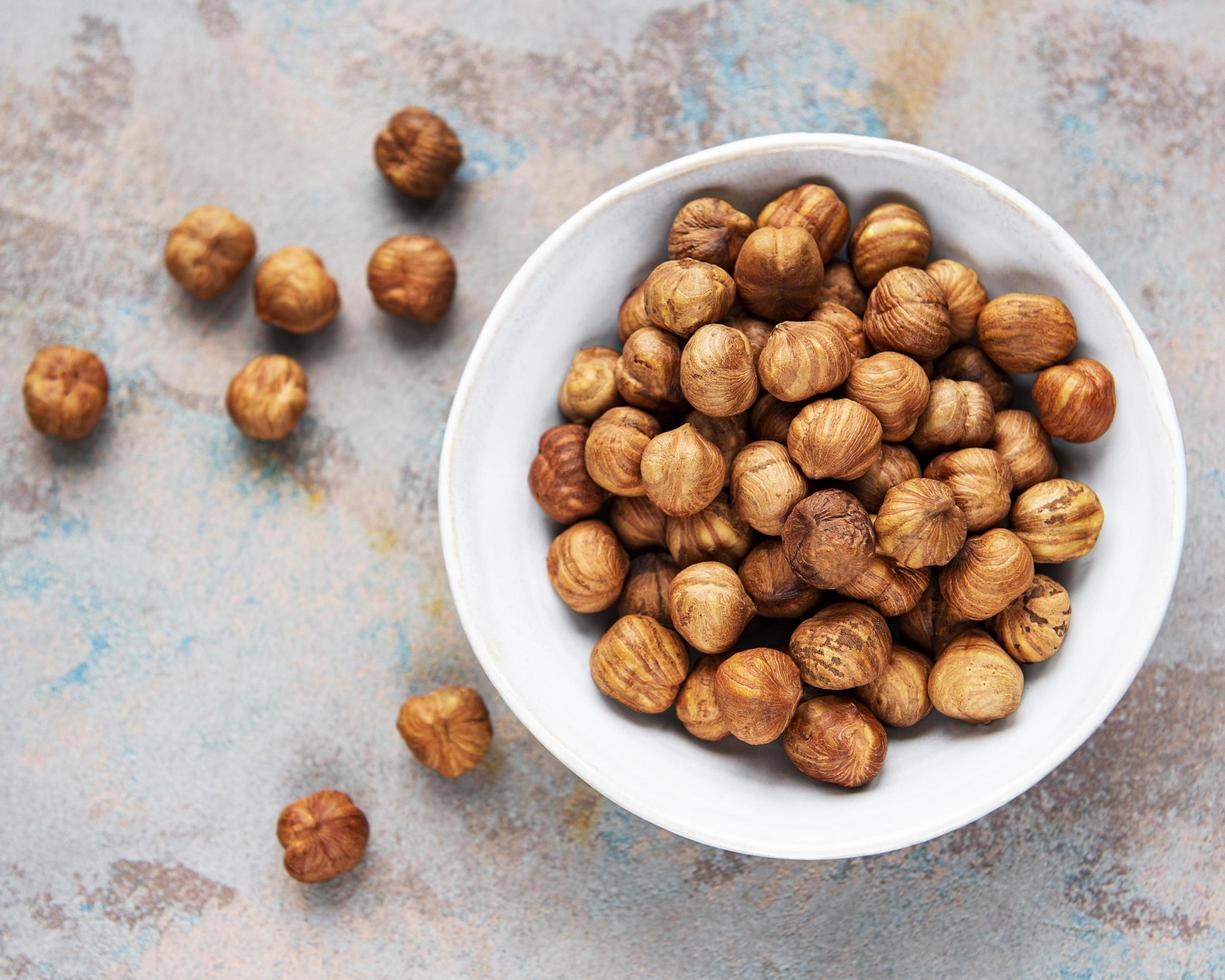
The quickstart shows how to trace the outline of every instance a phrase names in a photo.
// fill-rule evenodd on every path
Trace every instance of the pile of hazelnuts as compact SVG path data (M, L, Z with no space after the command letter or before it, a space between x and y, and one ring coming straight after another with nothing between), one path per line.
M933 236L922 214L902 202L876 206L853 227L848 208L831 187L807 184L786 191L753 218L716 197L688 201L674 217L664 261L625 297L617 318L622 348L594 347L577 352L561 386L560 409L569 422L545 431L529 473L530 490L546 514L564 526L547 551L547 572L557 594L574 611L619 615L591 650L590 672L600 692L638 712L674 711L683 726L700 740L734 737L754 746L779 740L794 766L813 779L855 788L873 780L885 761L888 727L913 727L933 709L951 718L982 725L1009 716L1021 703L1024 665L1055 655L1071 621L1069 593L1045 568L1082 557L1093 548L1103 524L1103 509L1092 488L1060 475L1051 437L1083 444L1104 435L1115 412L1114 377L1095 359L1073 358L1078 333L1072 312L1055 296L1011 293L991 299L972 267L950 258L929 262ZM744 635L770 619L788 642L754 646ZM1013 406L1015 375L1032 375L1033 412Z

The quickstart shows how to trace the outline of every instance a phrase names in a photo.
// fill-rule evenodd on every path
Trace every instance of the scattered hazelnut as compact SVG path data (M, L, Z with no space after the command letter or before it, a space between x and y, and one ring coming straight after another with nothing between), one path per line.
M1014 373L1027 373L1041 370L1066 358L1076 344L1077 336L1075 320L1066 306L1055 297L1035 294L1009 293L992 300L982 309L977 322L977 339L988 357L1006 371Z
M1070 622L1071 607L1069 593L1062 585L1046 575L1036 574L1027 590L998 614L994 622L994 632L997 640L1009 655L1021 663L1035 663L1045 661L1054 655L1062 645Z
M765 392L758 398L749 414L749 427L754 438L775 441L786 444L790 423L804 406L800 403L792 403L784 402Z
M462 162L463 156L459 140L446 122L425 108L413 106L403 109L392 116L387 125L377 136L374 148L376 164L385 177L402 192L417 198L435 198L442 192Z
M954 638L971 626L946 604L940 593L934 577L913 608L897 617L896 622L900 632L907 640L932 654L936 655Z
M716 560L733 566L744 557L752 546L752 532L749 526L736 515L725 496L720 495L708 506L696 514L681 518L667 517L665 536L668 549L677 565L684 567L701 561Z
M974 382L936 378L930 383L928 403L918 420L911 437L913 446L923 452L952 447L983 446L991 439L994 431L994 411L990 397L983 387Z
M747 334L735 328L718 323L702 326L690 337L681 354L679 376L681 390L688 401L698 411L713 417L727 417L746 412L753 404L758 394L758 382L753 349Z
M251 226L226 208L214 205L205 205L192 210L170 231L164 250L164 261L169 274L185 289L197 298L207 300L218 296L233 284L256 254L256 240Z
M949 643L936 659L928 678L928 693L933 707L943 715L976 724L985 724L1012 714L1019 706L1023 692L1024 678L1020 667L981 629L969 629Z
M265 355L253 359L234 376L228 385L225 402L228 413L239 430L249 438L260 440L278 440L292 432L307 406L307 379L301 367L291 358L280 355Z
M1110 371L1098 361L1087 358L1078 358L1067 363L1048 367L1038 375L1031 392L1043 427L1050 435L1076 443L1090 442L1105 434L1113 419L1116 405L1114 379Z
M677 634L650 617L641 615L622 616L596 643L590 658L590 671L597 688L604 694L631 709L645 714L657 714L667 710L673 703L688 673L689 655L684 643Z
M666 516L645 496L635 497L615 497L610 508L609 522L626 548L632 552L665 547L665 536Z
M937 365L938 375L956 381L969 381L977 383L985 389L990 397L994 408L997 412L1007 408L1013 398L1013 388L1008 375L995 366L979 348L963 345L952 349L942 356Z
M798 625L791 637L789 652L799 668L801 677L805 683L824 690L845 690L867 684L881 673L889 659L891 644L889 628L883 617L873 608L856 602L838 602L822 609Z
M1036 561L1047 563L1061 563L1084 556L1093 549L1104 523L1104 513L1097 495L1085 484L1067 479L1053 479L1036 484L1023 492L1014 501L1011 512L1011 524L1014 532L1027 547Z
M765 744L779 737L790 722L802 692L799 669L789 656L781 651L769 648L753 648L730 655L717 668L715 678L715 697L719 711L732 735L749 744Z
M975 271L954 260L942 259L928 265L925 270L941 287L949 313L950 325L953 340L958 343L965 342L974 336L978 315L989 299L987 293L981 284Z
M840 329L828 323L816 321L787 321L779 324L772 332L759 358L758 369L762 386L777 398L787 401L804 401L817 394L831 391L843 382L856 362Z
M790 456L810 479L854 479L866 473L880 458L882 429L879 420L870 410L849 399L819 399L804 406L790 424L786 440Z
M723 417L712 417L697 411L691 411L684 420L695 427L699 433L715 445L720 451L724 460L726 471L729 477L732 463L736 455L744 446L748 439L748 415L744 413Z
M262 320L295 334L308 334L321 329L335 316L340 307L340 300L335 280L329 275L317 253L304 248L286 247L274 252L261 263L255 277L254 292L256 315Z
M969 537L958 555L940 572L938 584L941 594L954 613L967 620L983 621L997 614L1029 587L1034 575L1033 557L1021 539L1010 530L996 528L979 535Z
M617 351L604 347L590 347L578 351L574 356L559 393L559 406L564 416L573 422L591 423L609 409L619 404L621 400L618 390L616 372L619 356Z
M646 312L645 299L645 280L628 293L622 303L618 315L618 331L619 339L624 343L636 330L654 326Z
M1034 415L1026 411L1010 409L996 413L990 447L1001 455L1008 464L1013 480L1013 490L1017 492L1025 490L1037 483L1055 477L1058 471L1058 465L1052 450L1050 438Z
M617 609L619 616L638 614L652 617L668 628L672 626L668 605L669 589L678 569L668 556L658 553L648 553L633 558L630 563L629 570Z
M616 389L627 403L649 410L679 406L682 401L680 381L681 347L674 335L653 327L635 331L627 340L615 368Z
M560 598L576 612L599 612L612 606L620 596L629 565L628 555L610 527L599 520L584 520L567 528L554 539L548 551L547 566L549 579Z
M27 416L32 426L40 433L70 440L82 439L93 430L100 418L108 400L109 380L103 361L86 349L63 345L53 345L40 349L30 364L23 379L22 393Z
M735 571L725 563L709 561L694 564L680 570L673 579L669 590L667 602L673 628L693 647L703 653L723 653L732 647L754 614L754 606Z
M782 533L784 523L793 506L807 494L807 482L792 462L784 445L770 441L757 441L746 445L735 458L731 470L731 503L737 514L752 527L764 534L777 536Z
M877 555L860 575L840 587L837 592L849 598L869 603L883 615L889 617L900 615L915 607L930 582L931 574L928 568L911 569L898 564L888 557Z
M641 479L640 465L643 454L648 444L660 431L660 425L653 417L638 409L627 407L616 407L608 410L593 423L585 445L584 460L587 471L597 484L615 494L626 497L642 496L646 492Z
M929 382L923 370L915 360L901 353L886 351L854 362L846 382L845 395L873 412L881 423L883 439L896 442L909 438L928 402Z
M871 563L875 550L875 538L871 520L857 500L845 491L828 489L816 492L798 503L786 520L782 534L782 545L787 559L800 577L813 586L823 589L836 589L860 575Z
M702 325L721 321L736 299L736 285L729 274L716 265L688 258L664 262L651 272L643 285L645 311L651 323L683 338L688 338Z
M354 867L364 855L369 836L369 826L366 817L347 794L329 789L311 794L285 807L280 814L277 824L277 838L284 850L284 866L287 873L297 881L310 884L325 882Z
M759 356L769 338L774 325L758 318L746 315L733 313L724 318L724 323L744 333L748 339L753 352L754 366L756 366Z
M890 659L880 674L872 681L855 689L854 693L883 724L893 727L910 727L922 720L930 711L932 707L927 688L932 662L924 655L904 646L895 644L892 648Z
M822 263L826 263L841 250L850 232L850 211L832 188L813 184L805 184L789 190L766 205L758 215L757 224L763 227L778 227L795 226L808 232L817 243Z
M692 424L686 423L678 428L662 433L651 440L641 457L641 479L647 495L669 517L686 517L697 513L709 505L718 495L723 486L726 472L723 457L717 446L701 435Z
M538 452L529 469L529 488L535 500L550 518L562 524L568 524L597 513L608 495L606 491L594 482L588 474L584 462L584 451L589 431L585 425L563 424L551 428L541 435L538 446Z
M850 698L836 695L814 697L799 706L783 738L784 750L795 767L803 774L815 780L852 788L863 786L876 776L883 765L887 750L887 737L883 727L869 710Z
M938 480L920 478L908 480L888 490L878 512L874 526L881 553L907 568L917 568L946 565L965 544L967 527L965 518L950 488Z
M815 606L821 593L798 576L787 559L780 541L772 539L763 542L751 550L739 566L739 574L748 594L755 604L758 616L768 618L794 618L807 615Z
M869 513L877 513L889 489L908 480L920 478L921 472L917 459L912 451L901 445L886 443L881 445L881 456L864 474L849 483L848 488Z
M819 297L822 304L829 302L842 306L860 318L865 314L867 302L867 297L857 281L849 263L841 261L826 263L823 287Z
M744 306L752 313L776 323L801 316L816 305L823 281L823 266L816 241L805 230L792 226L782 228L762 227L753 232L745 242L735 266L736 290Z
M952 341L949 314L941 288L932 277L920 269L902 267L886 273L871 292L863 320L864 331L869 342L878 350L894 350L922 359L934 358L944 353Z
M480 694L470 687L451 685L421 695L408 698L401 706L395 727L417 761L448 778L456 778L476 766L488 750L492 739L492 730L487 708Z
M853 357L857 359L869 356L872 352L866 336L861 318L849 309L835 302L824 301L807 314L806 320L827 324L838 329Z
M448 250L437 240L427 236L406 234L392 237L380 244L371 257L367 269L367 283L377 307L390 314L411 319L427 324L438 323L450 308L456 285L456 271L454 261Z
M1008 464L997 451L984 448L966 448L938 455L928 464L924 472L926 478L938 480L948 486L965 518L967 529L974 532L985 530L1002 522L1008 515L1011 505L1012 475Z
M714 692L716 672L724 657L708 655L699 658L682 687L676 701L676 713L683 726L694 736L705 741L719 741L730 733L719 711Z
M931 232L922 215L914 209L902 204L888 203L876 207L861 219L852 232L848 249L856 277L862 286L869 289L875 286L886 273L900 267L921 267L926 262L932 243Z
M667 246L669 259L689 258L716 265L730 272L745 240L755 227L754 220L725 201L711 196L687 202L678 212L670 229Z

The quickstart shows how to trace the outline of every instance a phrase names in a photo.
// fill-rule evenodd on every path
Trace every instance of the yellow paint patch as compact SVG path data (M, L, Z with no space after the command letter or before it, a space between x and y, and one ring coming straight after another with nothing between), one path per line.
M429 618L436 624L441 624L448 619L448 603L441 597L435 597L423 605L423 608Z
M307 500L307 510L310 512L316 512L324 507L326 503L326 496L322 491L314 490L309 493Z
M562 812L563 827L572 842L580 843L589 841L598 823L601 811L601 797L584 783L578 782L572 792L563 803Z
M369 529L369 542L372 549L380 554L387 554L393 551L398 545L398 538L394 530L388 528L384 529Z

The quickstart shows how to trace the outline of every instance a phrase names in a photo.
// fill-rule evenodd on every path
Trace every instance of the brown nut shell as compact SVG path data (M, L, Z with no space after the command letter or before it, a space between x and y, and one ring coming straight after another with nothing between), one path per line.
M729 655L715 671L715 696L719 711L733 736L749 744L765 744L778 738L787 727L803 692L798 668L788 655L773 648L753 648Z
M766 205L758 215L757 222L759 226L781 227L792 226L801 228L808 232L816 242L823 263L827 263L841 250L850 233L850 212L834 190L826 186L811 184L804 184L787 191Z
M932 243L931 232L922 215L911 207L898 203L887 203L874 208L858 222L851 235L848 250L857 280L865 288L873 288L885 274L900 267L922 267L926 262Z
M712 417L729 417L745 412L753 406L758 394L758 381L754 352L747 334L737 328L715 323L701 327L689 338L681 354L679 376L680 388L688 402L699 412Z
M939 455L928 464L924 471L925 478L939 480L948 486L965 518L967 529L973 532L981 531L1001 523L1008 515L1011 506L1012 474L1008 464L997 451L985 448L967 448Z
M722 454L717 446L701 435L693 425L686 423L678 428L662 433L650 441L642 455L641 464L642 483L649 498L669 517L691 516L706 508L718 495L724 484L726 469Z
M990 397L983 387L973 382L937 378L930 383L928 403L918 420L910 440L914 447L925 452L943 448L977 446L985 445L994 434L994 411Z
M927 405L929 394L929 381L921 366L911 357L892 351L886 351L854 362L844 388L845 395L872 411L881 422L883 440L895 442L908 438L914 430L918 420Z
M886 273L871 292L863 320L864 331L870 344L879 351L892 350L907 354L921 360L937 357L945 352L952 342L949 314L941 287L922 269L903 267Z
M654 418L642 410L630 407L615 407L605 412L592 424L584 450L584 461L588 473L598 485L619 496L632 497L644 495L646 491L641 479L641 459L651 440L660 433L660 425Z
M798 770L812 779L851 788L863 786L872 780L882 768L887 751L887 736L881 724L867 708L847 696L829 695L812 698L799 706L783 738L784 751Z
M928 678L928 693L934 708L943 715L976 724L984 724L1009 716L1019 707L1024 688L1024 676L1019 666L981 629L969 629L949 643L936 659Z
M703 653L723 653L733 646L754 614L754 606L735 570L721 562L701 562L681 569L672 580L668 595L668 608L673 627L693 647Z
M547 567L549 579L560 598L574 611L589 613L602 611L612 606L619 598L629 566L628 555L610 527L599 520L584 520L562 531L551 544L547 556Z
M691 336L700 326L721 321L730 309L736 297L736 285L729 274L717 265L686 258L664 262L652 271L643 285L643 300L646 314L652 324L684 338Z
M1069 593L1061 584L1046 575L1036 574L1027 590L997 615L993 624L993 631L997 640L1009 655L1021 663L1035 663L1045 661L1058 652L1065 638L1070 623L1071 609Z
M883 724L892 727L911 727L926 717L932 707L927 688L932 662L926 656L905 646L893 644L888 664L874 680L857 688L853 692Z
M615 367L615 382L617 391L627 403L648 410L680 406L683 400L680 384L681 346L674 334L652 327L635 331L626 341Z
M941 287L949 313L951 333L954 341L961 344L974 336L978 315L989 299L974 270L954 260L942 259L928 265L925 270Z
M1038 294L1009 293L990 301L979 314L976 333L980 345L991 360L1005 370L1014 373L1027 373L1041 370L1066 358L1076 344L1077 332L1075 321L1067 307L1056 297Z
M662 713L671 706L688 674L689 654L680 636L648 616L630 615L619 618L594 646L590 660L590 670L594 683L601 692L632 710L648 714Z
M23 378L22 391L24 406L30 423L39 433L69 440L81 439L90 433L98 423L108 401L109 379L103 362L93 353L82 348L63 345L51 345L41 349L30 363Z
M917 459L911 450L901 445L886 443L881 445L881 456L864 474L850 482L847 488L871 514L878 512L888 490L908 480L920 478L921 472Z
M748 414L744 413L723 417L712 417L697 411L693 411L684 417L699 433L711 442L719 449L723 457L728 480L732 463L736 455L748 441Z
M775 441L785 444L791 422L803 407L802 403L791 403L781 401L766 392L760 396L749 413L749 427L754 439Z
M696 514L681 518L667 517L665 537L669 552L679 566L686 567L697 562L712 560L734 565L747 554L752 545L753 536L751 528L735 514L726 496L720 495L707 507Z
M387 180L404 193L417 198L433 198L442 193L463 160L462 147L455 133L443 119L423 107L411 106L396 113L376 138L374 152L376 164Z
M966 520L950 488L937 480L919 478L906 481L888 490L873 524L881 553L907 568L918 568L943 565L951 561L965 543L967 530Z
M936 366L939 376L956 381L970 381L981 385L987 392L991 399L993 407L997 412L1007 408L1013 397L1013 387L1008 375L993 364L980 348L964 345L950 350L939 359Z
M370 258L367 269L367 285L376 304L387 313L427 324L437 323L449 310L453 300L457 279L455 263L449 251L434 238L421 235L397 235L381 243Z
M815 493L796 504L785 522L782 535L782 544L786 557L798 575L812 586L823 589L836 589L857 577L869 566L875 554L875 538L871 519L853 496L841 490L827 489Z
M646 311L645 298L645 280L627 294L620 307L618 317L618 337L624 343L637 330L652 326L652 322Z
M780 228L766 227L755 230L745 242L735 265L736 290L741 302L749 312L776 323L797 318L815 306L821 291L824 271L817 243L806 231L793 225Z
M898 616L911 610L920 600L931 580L931 573L928 568L911 569L898 564L888 557L877 555L862 573L836 590L846 597L868 603L886 617Z
M850 309L835 302L824 301L807 314L806 321L823 323L836 328L842 335L854 359L869 357L872 351L863 328L862 319Z
M870 410L849 399L819 399L804 406L790 424L787 436L788 452L809 479L854 479L866 473L880 458L882 429L880 422Z
M638 614L650 616L665 626L672 627L668 604L668 596L671 584L678 571L676 564L664 553L648 553L632 558L617 609L619 616Z
M862 318L866 310L867 296L859 284L849 263L840 261L826 263L823 286L820 296L820 304L831 303L844 307L858 318Z
M617 497L613 500L609 513L609 522L626 548L632 552L666 547L665 531L667 518L647 497Z
M529 469L529 489L539 506L554 520L563 524L569 524L598 512L609 494L588 476L584 462L584 450L589 431L585 425L563 424L550 429L541 435L537 454Z
M621 399L617 386L616 370L620 354L611 348L597 347L583 348L575 354L560 389L558 402L563 415L572 422L591 423L609 409L620 404Z
M731 503L738 516L761 533L775 536L780 535L787 517L793 508L807 493L807 482L792 462L784 445L770 441L756 441L745 446L736 457L731 468Z
M891 646L890 632L884 618L874 608L855 602L838 602L823 608L797 626L791 637L789 650L805 683L826 690L846 690L866 684L878 676L888 663Z
M1043 428L1052 436L1076 443L1090 442L1100 437L1109 429L1115 413L1116 399L1113 375L1104 365L1093 359L1080 358L1047 368L1037 376L1032 389L1032 395Z
M681 207L673 221L668 237L667 250L669 259L689 258L716 265L730 272L745 240L756 227L753 219L735 208L727 202L712 196L689 201Z
M746 591L755 604L757 615L767 618L795 618L807 615L816 605L821 595L820 591L806 583L795 571L787 559L780 541L772 538L754 547L741 562L738 572Z
M755 365L773 329L774 325L758 318L738 313L731 313L723 319L725 324L744 333L748 339L753 352Z
M256 253L256 239L251 226L228 209L214 205L205 205L192 210L170 231L164 250L164 261L169 274L185 289L199 299L208 300L220 295L236 281Z
M309 795L285 807L279 816L277 824L277 840L285 850L283 862L286 872L297 881L310 884L325 882L354 867L363 857L369 838L369 824L364 814L346 793L327 789Z
M721 656L705 655L698 660L681 688L675 704L677 717L689 733L705 741L718 741L731 734L719 710L714 691L716 671L725 658Z
M1058 465L1052 449L1050 438L1036 417L1027 411L1010 409L996 413L989 447L1001 455L1007 463L1012 475L1014 492L1024 491L1035 484L1056 477L1058 470Z
M913 608L897 617L895 622L902 636L909 642L933 655L937 655L950 641L975 624L968 622L960 616L943 600L934 575L929 585Z
M1014 532L1027 547L1037 562L1060 563L1076 559L1089 553L1096 543L1104 522L1104 512L1096 493L1085 484L1067 479L1054 479L1035 484L1017 497L1011 509L1011 524Z
M785 321L776 326L761 353L757 369L763 387L781 401L804 401L817 394L830 391L845 381L855 362L844 335L838 327L820 321Z
M311 250L297 247L285 247L274 252L262 261L256 273L254 284L255 312L261 320L294 334L307 334L319 330L329 322L340 309L340 299L335 280L328 274L320 257Z
M1012 531L996 528L968 539L957 557L940 572L938 585L942 596L955 614L966 620L981 621L996 615L1029 587L1034 575L1033 558L1023 541Z
M487 708L480 694L468 686L447 686L423 695L408 698L401 707L396 726L401 737L417 760L447 778L455 778L476 766L488 750L492 739L492 729Z
M306 375L296 361L283 355L265 355L253 359L232 378L227 388L225 403L230 417L241 432L249 438L260 440L275 440L283 438L293 431L306 408L308 399Z

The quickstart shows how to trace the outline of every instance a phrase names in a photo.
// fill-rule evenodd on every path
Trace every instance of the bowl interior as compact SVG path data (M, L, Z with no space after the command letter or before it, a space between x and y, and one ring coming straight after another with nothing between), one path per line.
M655 169L605 194L552 235L517 275L487 322L457 394L444 445L440 495L444 547L455 600L474 651L512 710L554 754L597 790L644 818L691 839L747 853L796 858L835 858L883 851L925 840L975 819L1028 788L1072 752L1116 704L1138 669L1159 627L1176 571L1182 535L1184 466L1181 441L1168 391L1152 351L1117 295L1086 255L1050 218L1001 183L947 157L905 144L848 136L793 135L732 143ZM733 742L706 744L689 737L672 715L637 716L600 695L588 676L588 651L612 618L574 615L552 592L545 573L545 552L558 529L538 510L525 485L539 433L560 421L555 394L575 350L586 345L616 345L616 311L625 293L661 258L671 218L685 200L711 193L752 214L780 191L808 179L834 186L857 217L884 200L905 200L922 210L932 226L935 256L964 260L976 269L992 295L1018 290L1052 293L1067 302L1079 325L1079 354L1101 359L1115 374L1119 403L1116 420L1105 438L1088 447L1057 446L1064 474L1088 482L1102 498L1107 522L1093 554L1051 572L1072 591L1073 623L1063 650L1046 664L1027 667L1024 702L1012 718L980 729L933 716L909 731L892 731L884 770L869 787L853 793L811 782L792 769L778 744L753 749Z

